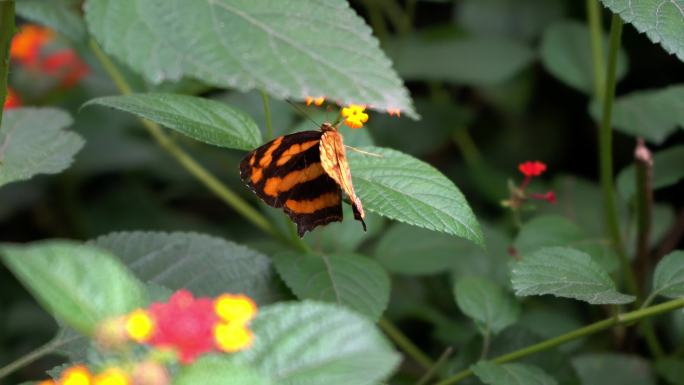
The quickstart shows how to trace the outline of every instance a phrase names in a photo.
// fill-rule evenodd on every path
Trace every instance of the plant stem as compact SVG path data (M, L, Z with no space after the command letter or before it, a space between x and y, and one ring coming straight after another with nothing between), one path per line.
M265 232L286 243L290 243L289 239L281 234L272 223L206 169L189 155L166 134L158 124L141 118L142 123L152 137L156 140L158 144L180 163L186 170L217 196L254 225ZM122 94L127 95L132 93L132 89L116 66L100 48L95 41L91 40L90 45L95 55L99 60Z
M467 127L460 127L455 130L452 136L454 142L460 150L466 163L470 166L475 167L480 167L482 156L473 139Z
M0 379L5 377L17 370L41 358L46 355L51 353L55 349L55 344L54 340L50 340L50 341L41 346L29 353L21 357L5 366L0 369ZM2 4L0 1L0 5Z
M603 39L601 21L600 17L601 13L599 5L599 0L586 0L586 8L591 37L591 41L592 57L594 77L595 97L597 101L602 102L604 95L605 74L604 57L604 52L602 47Z
M434 377L437 373L441 367L447 360L451 355L453 351L453 347L447 347L443 352L435 363L416 383L416 385L424 385Z
M570 341L590 335L610 328L619 325L629 324L639 320L654 316L684 307L684 298L679 298L667 302L626 313L617 315L561 335L498 357L492 360L493 363L501 364L517 360L555 347ZM473 371L469 368L458 373L435 384L436 385L449 385L454 384L472 375Z
M653 190L652 185L653 161L650 150L646 147L643 139L638 137L635 151L636 185L637 238L637 242L636 246L637 254L639 282L643 282L643 279L649 269L649 247L652 223Z
M604 211L604 220L607 227L612 244L621 261L621 267L629 293L639 297L639 292L636 279L628 257L625 251L620 232L618 214L615 201L613 173L612 124L612 111L616 85L616 73L617 59L623 23L618 15L614 14L611 21L609 57L603 104L603 109L599 137L600 177L602 191Z
M266 122L266 140L269 141L273 139L273 131L271 114L268 94L263 90L260 91L261 94L264 111Z
M385 318L380 318L378 324L383 331L405 352L422 367L426 370L430 370L435 364L430 357L419 348L390 321Z
M15 13L15 5L14 1L2 1L0 4L0 127L2 123L3 109L7 94L9 63L9 53L12 37L14 33L15 25L14 19Z

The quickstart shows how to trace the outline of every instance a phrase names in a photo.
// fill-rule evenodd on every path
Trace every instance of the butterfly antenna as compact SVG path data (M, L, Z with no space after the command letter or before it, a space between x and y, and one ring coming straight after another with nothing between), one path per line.
M352 146L346 145L344 146L347 148L355 152L365 155L380 158L382 158L385 157L381 154L374 153L365 151Z
M289 100L285 101L292 106L299 114L307 119L313 123L317 128L321 126L321 124L317 122L303 109L298 105Z

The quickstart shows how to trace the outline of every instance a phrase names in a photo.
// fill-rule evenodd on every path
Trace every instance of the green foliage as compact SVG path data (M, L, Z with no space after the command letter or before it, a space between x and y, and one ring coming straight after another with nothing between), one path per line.
M100 249L65 241L49 241L26 246L4 244L0 248L3 262L15 275L50 312L68 325L85 334L91 333L98 322L109 316L124 314L144 304L145 298L142 286L111 254Z
M684 251L678 250L666 255L657 265L654 273L653 282L652 296L661 295L670 298L676 298L684 296Z
M16 7L17 14L29 20L34 21L47 26L63 34L74 41L83 41L86 35L86 29L85 24L78 11L78 3L73 0L22 0L17 2Z
M603 385L609 383L617 383L627 385L654 385L655 381L650 366L647 361L639 357L620 354L584 354L573 359L573 364L577 371L581 379L582 385Z
M82 138L77 134L63 130L72 124L72 120L68 113L54 108L23 108L5 112L0 129L0 186L13 182L29 179L38 174L53 174L63 171L72 163L73 157L82 147L84 143Z
M267 0L245 2L203 0L190 3L184 0L87 0L85 8L89 30L107 52L114 55L151 81L177 80L184 76L191 76L219 87L228 85L239 90L264 89L276 97L302 100L307 96L323 96L346 103L364 103L380 110L399 108L409 116L416 117L407 91L367 26L345 2L293 1L272 2Z
M677 184L680 180L684 179L684 168L680 166L684 163L684 146L673 146L665 150L657 152L653 155L653 165L652 188L655 190L671 186ZM621 171L617 178L617 188L624 198L628 199L632 198L636 190L635 171L635 167L631 165Z
M91 100L84 105L101 105L125 111L175 130L191 138L220 147L245 150L250 150L262 143L260 131L252 119L243 113L218 102L202 98L183 95L154 93L152 94L139 94L104 97Z
M559 383L556 380L537 367L523 364L507 364L499 365L491 362L483 361L473 366L473 370L479 379L484 383L488 385L556 385Z
M308 255L290 252L274 254L274 263L280 275L286 283L300 299L309 299L335 303L355 310L373 320L378 320L386 307L389 300L390 288L390 280L383 268L374 261L366 257L352 254L330 255Z
M508 326L516 322L520 313L520 309L517 302L499 287L487 279L476 277L466 277L456 282L453 289L456 301L461 311L476 322L481 333L486 334L492 333L496 334Z
M200 359L192 365L181 369L173 384L180 385L194 385L198 384L215 385L219 385L229 383L232 385L269 385L273 383L266 377L262 375L250 367L237 365L233 363L225 357L215 356L207 356Z
M669 384L676 385L680 385L684 384L684 364L679 360L675 358L664 358L656 361L654 367L655 371L662 377L666 379Z
M523 296L551 294L558 297L572 298L594 304L621 304L633 302L635 297L619 293L616 289L615 284L606 272L584 252L566 247L551 247L542 249L532 254L523 256L522 261L513 263L511 274L512 283L517 295Z

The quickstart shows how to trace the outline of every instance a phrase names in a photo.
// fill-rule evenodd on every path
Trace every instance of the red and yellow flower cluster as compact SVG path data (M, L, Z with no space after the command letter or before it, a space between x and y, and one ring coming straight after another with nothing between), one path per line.
M369 117L365 111L367 107L366 105L349 104L340 111L340 115L346 125L351 128L354 129L362 128L364 124L368 121ZM305 99L306 106L314 105L317 106L321 106L325 101L325 96L320 96L316 97L308 96ZM396 108L388 108L387 111L390 116L395 116L400 117L401 113L401 110Z
M166 369L162 364L150 361L146 361L135 365L130 371L114 366L108 367L97 373L91 372L88 367L79 364L65 369L57 380L45 380L38 383L38 385L168 385L170 382L168 373Z

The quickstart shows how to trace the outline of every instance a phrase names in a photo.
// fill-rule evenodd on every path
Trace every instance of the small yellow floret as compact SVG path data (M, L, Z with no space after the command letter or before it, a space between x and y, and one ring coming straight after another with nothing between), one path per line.
M118 368L109 368L95 377L94 381L94 385L130 385L130 380L125 372Z
M215 340L220 350L227 352L236 352L247 348L251 346L254 338L252 332L243 325L232 322L230 323L220 323L215 326L214 332Z
M351 128L355 129L363 127L364 123L368 122L368 115L364 112L366 107L365 105L359 105L351 104L347 107L344 107L341 112L341 115L345 118L344 123Z
M325 101L325 97L323 96L316 97L308 96L305 98L306 105L309 106L313 103L316 106L321 106Z
M62 385L91 385L91 377L90 373L86 367L81 365L79 365L67 369L62 373L60 383Z
M223 294L216 299L214 304L217 315L227 322L234 322L242 325L253 319L257 312L257 307L252 299L242 294L237 295L227 294Z
M126 323L126 331L130 338L135 341L141 343L148 341L151 337L154 331L154 322L147 312L141 309L137 309L128 316Z

